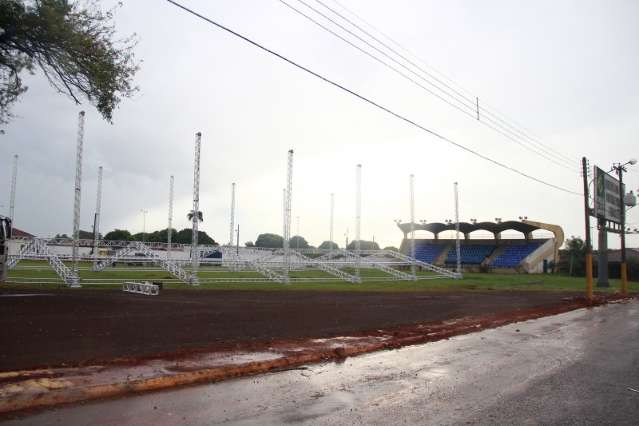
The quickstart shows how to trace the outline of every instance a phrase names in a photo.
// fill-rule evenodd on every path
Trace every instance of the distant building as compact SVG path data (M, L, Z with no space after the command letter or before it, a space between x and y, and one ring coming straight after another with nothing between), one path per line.
M12 238L17 239L32 239L36 238L36 236L20 229L13 227L12 230Z

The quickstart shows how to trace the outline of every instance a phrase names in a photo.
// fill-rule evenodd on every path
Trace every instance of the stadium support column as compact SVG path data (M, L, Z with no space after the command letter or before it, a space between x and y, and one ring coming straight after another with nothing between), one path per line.
M284 218L284 237L283 235L284 243L284 278L288 283L290 268L290 237L292 198L293 161L293 154L294 152L291 148L288 152L287 173L287 183L284 200L285 201Z
M174 176L171 174L169 184L169 195L168 214L168 218L167 241L167 255L166 253L167 260L171 260L172 242L172 229L173 209L174 187Z
M198 225L201 213L199 210L199 196L200 174L200 160L201 138L201 132L197 132L196 135L194 159L194 172L193 195L192 225L191 269L191 285L199 285L198 274L199 263L198 240L198 236L199 232Z
M11 181L10 192L9 217L11 220L11 225L14 222L15 206L16 189L17 177L18 160L18 156L19 155L15 154L13 160L13 164Z
M235 192L236 184L232 182L231 189L231 196L230 219L230 224L229 243L229 247L232 247L234 245L235 223Z
M102 186L103 169L101 165L98 169L97 189L96 200L96 207L94 221L94 242L93 251L94 263L97 267L98 256L99 238L100 220L101 208Z
M458 279L462 277L460 241L459 210L458 184L456 181L454 184L455 216L455 220L456 242L456 256L457 262L456 267L456 271L458 275Z
M415 204L414 195L414 175L410 173L409 180L409 201L410 219L411 223L410 227L411 241L411 273L415 279L416 276L415 251L415 234L414 223L415 219L414 214L414 202Z
M72 247L72 269L74 276L78 277L78 265L79 237L80 215L81 191L82 169L83 141L84 137L84 128L85 112L81 110L78 117L77 147L76 148L76 167L75 180L74 199ZM72 287L80 287L80 282L76 279L69 285Z
M608 268L608 256L607 241L606 220L602 217L597 217L598 229L598 272L597 287L609 287Z
M360 273L360 266L361 244L361 179L361 175L362 165L358 164L356 168L356 203L355 238L356 268L356 275L359 279Z
M582 157L582 171L584 190L584 203L585 225L585 250L586 272L586 296L589 301L591 301L593 297L593 270L592 247L590 224L590 218L591 214L589 204L588 166L586 157Z

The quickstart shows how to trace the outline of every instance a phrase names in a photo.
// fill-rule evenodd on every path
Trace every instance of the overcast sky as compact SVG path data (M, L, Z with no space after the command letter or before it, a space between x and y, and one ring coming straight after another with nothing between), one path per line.
M434 222L453 218L453 182L460 182L460 220L515 219L519 216L563 226L567 235L583 235L583 202L580 197L555 190L488 163L380 111L200 20L161 0L125 1L115 20L120 35L138 34L137 58L143 61L136 79L141 91L116 111L113 125L106 123L90 105L79 106L53 91L39 73L25 79L30 89L13 110L17 116L0 139L0 175L4 181L0 211L8 212L11 157L20 154L15 226L41 236L71 232L77 112L86 109L81 229L91 229L95 204L97 167L104 166L102 232L122 227L137 233L142 230L142 209L149 209L146 231L167 227L168 177L175 174L175 228L189 227L186 215L192 202L194 133L202 131L201 228L222 243L228 242L231 182L237 182L237 206L242 242L255 239L260 232L282 233L281 207L288 149L295 149L293 217L300 216L300 233L316 246L329 236L329 193L335 192L335 239L342 245L347 228L354 238L355 167L363 164L362 239L374 239L382 245L399 245L402 235L392 221L409 218L408 178L414 172L416 185L416 218ZM535 134L544 143L574 159L584 155L603 168L639 155L639 1L373 1L339 0L433 67ZM332 79L464 145L532 175L577 192L581 189L580 176L528 151L429 94L298 15L277 0L182 0L184 4ZM626 176L629 190L639 188L639 165ZM639 227L639 210L630 210L628 222ZM629 246L639 246L639 238L629 237ZM610 246L618 246L618 237L610 236Z

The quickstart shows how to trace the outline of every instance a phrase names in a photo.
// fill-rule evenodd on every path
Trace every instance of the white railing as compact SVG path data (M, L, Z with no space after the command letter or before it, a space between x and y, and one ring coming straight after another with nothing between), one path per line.
M154 260L158 265L171 274L182 281L189 284L193 284L197 283L197 277L188 273L181 267L173 261L168 261L155 254L151 249L141 242L133 242L132 245L135 249L141 252L146 256Z
M384 253L391 256L404 261L410 264L415 263L415 265L422 267L422 268L430 271L435 272L444 276L452 278L461 278L461 275L456 272L428 263L419 260L398 252L388 250Z
M402 272L378 262L371 261L363 257L357 255L344 249L338 251L347 257L355 260L359 260L359 263L378 269L400 280L408 280L412 281L416 280L416 276Z
M126 256L128 256L131 252L135 250L135 245L130 245L117 251L114 256L106 259L98 260L93 266L93 271L98 272L104 270L106 267L111 265L118 261L122 260Z
M292 251L292 253L306 263L316 267L321 270L329 274L337 277L343 280L348 282L355 283L361 282L360 277L347 273L327 263L307 257L300 253L296 251Z

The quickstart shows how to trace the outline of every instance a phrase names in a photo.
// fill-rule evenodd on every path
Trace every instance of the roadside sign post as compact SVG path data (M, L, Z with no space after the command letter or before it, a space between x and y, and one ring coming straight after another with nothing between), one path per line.
M616 164L612 167L619 174L619 180L598 167L594 167L594 214L597 218L599 237L598 278L597 287L609 287L608 274L607 233L611 232L620 234L621 240L621 253L620 272L622 284L621 289L622 294L627 294L627 280L625 266L625 207L624 200L625 188L622 175L625 165Z

